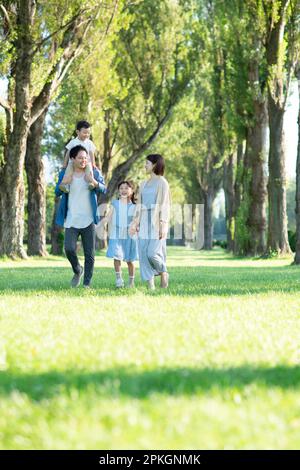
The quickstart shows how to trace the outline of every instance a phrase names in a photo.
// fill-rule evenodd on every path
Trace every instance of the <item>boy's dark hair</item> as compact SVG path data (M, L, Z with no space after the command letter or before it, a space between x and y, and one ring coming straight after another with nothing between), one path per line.
M79 152L83 150L84 151L87 153L87 150L81 145L76 145L78 146L74 146L70 151L69 156L70 159L75 159Z
M165 166L165 162L163 157L159 154L151 154L146 157L147 161L148 160L153 164L155 165L153 172L157 175L163 176L164 174Z
M91 125L88 121L84 120L80 120L82 121L78 121L76 126L76 130L80 131L83 128L87 129L91 127Z
M118 191L120 187L123 184L127 184L133 191L133 192L130 199L133 204L136 204L136 198L134 190L135 189L134 186L133 182L125 180L123 181L121 181L118 185Z

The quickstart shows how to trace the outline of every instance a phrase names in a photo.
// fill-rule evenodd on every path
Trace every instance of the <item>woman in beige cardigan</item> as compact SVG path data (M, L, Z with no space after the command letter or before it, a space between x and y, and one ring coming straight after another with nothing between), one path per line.
M138 241L140 272L142 279L148 282L149 289L155 289L154 276L161 275L161 288L167 288L169 277L166 266L166 240L168 232L168 228L170 209L170 193L168 181L163 177L165 167L165 163L163 157L157 154L147 155L145 166L146 172L149 175L149 179L141 183L134 218L130 228L130 235L132 236L138 231Z

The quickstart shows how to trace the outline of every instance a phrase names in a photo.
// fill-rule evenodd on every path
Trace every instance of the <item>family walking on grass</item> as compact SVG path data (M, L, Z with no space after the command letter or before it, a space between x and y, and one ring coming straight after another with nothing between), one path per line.
M125 261L128 267L129 279L128 287L134 287L135 271L134 261L139 260L140 273L142 280L146 281L149 289L155 290L154 276L160 276L160 287L168 288L169 278L166 265L166 243L170 211L170 192L168 182L164 177L165 163L163 157L157 153L146 156L145 169L148 178L140 184L137 200L135 196L133 183L129 181L120 181L118 185L118 198L112 201L110 210L106 216L99 221L97 197L99 193L106 193L105 183L100 171L95 165L95 147L90 137L90 124L86 121L78 121L76 128L77 137L73 139L67 144L63 167L59 174L58 181L55 190L56 195L61 197L56 219L56 224L65 227L65 252L74 272L71 282L71 287L78 287L83 276L83 287L89 288L92 280L95 257L95 240L96 234L100 239L107 223L109 241L106 256L113 259L116 278L116 287L124 287L120 262ZM77 242L80 234L84 253L84 268L80 265L77 253Z

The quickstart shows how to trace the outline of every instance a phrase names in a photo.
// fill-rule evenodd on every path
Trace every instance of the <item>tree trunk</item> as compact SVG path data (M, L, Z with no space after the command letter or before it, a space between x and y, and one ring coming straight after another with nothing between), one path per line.
M220 157L212 153L210 149L210 138L208 141L208 153L201 167L197 167L196 170L197 179L201 195L201 199L204 203L204 241L203 250L211 250L213 247L213 204L215 196L221 187L223 174L222 167L216 167L218 162L220 161Z
M255 256L264 254L266 247L266 227L267 223L266 218L267 179L267 143L268 127L267 106L266 99L254 101L255 124L249 128L247 133L246 156L246 161L248 165L249 173L245 178L249 178L249 210L246 224L249 232L248 249L245 254Z
M25 129L20 127L20 129L16 129L11 136L10 143L7 149L7 161L1 173L0 183L1 191L1 206L0 211L1 222L0 220L1 228L0 255L5 255L14 258L20 257L26 259L26 254L23 247L24 219L24 209L25 193L23 173L22 169L25 155L26 143L27 137Z
M47 110L45 110L36 121L32 124L27 141L27 146L25 160L25 167L27 175L28 189L28 247L27 251L28 255L33 255L44 256L47 254L46 247L46 199L44 166L41 154L41 144Z
M286 181L285 158L285 149L283 123L284 115L284 110L280 109L270 95L269 100L269 112L270 134L269 169L268 197L269 205L269 217L268 240L268 250L283 254L291 252L288 241L287 224L286 199Z
M110 110L106 110L105 113L105 119L106 127L103 134L103 147L102 168L102 172L104 177L107 178L110 170L112 155L111 133L111 127Z
M248 67L248 71L249 89L251 93L251 119L246 131L246 148L243 168L242 181L242 192L241 203L237 215L236 238L236 249L239 254L254 256L265 254L266 242L266 208L267 186L267 145L268 125L267 100L265 96L265 88L260 76L259 61L256 53L249 62ZM260 50L261 46L259 41L255 39L254 46L254 50Z
M274 251L278 253L285 254L291 252L288 241L286 203L286 182L285 159L285 147L283 123L287 96L288 92L288 82L284 77L289 72L285 70L284 36L286 19L286 12L289 4L289 0L282 0L277 14L276 21L272 17L272 22L270 26L270 32L267 44L267 60L269 69L268 86L268 104L270 137L268 199L269 203L268 234L268 241L267 245L268 251Z
M51 233L51 254L56 255L63 255L63 247L64 233L64 229L55 223L56 217L57 212L60 201L60 197L55 197L54 213L53 214Z
M5 148L5 163L1 170L0 181L1 202L0 213L1 236L0 245L0 255L6 255L13 258L18 257L27 257L23 247L24 217L24 193L25 195L23 172L27 138L29 129L30 111L31 107L30 94L30 80L32 61L31 53L32 49L31 24L35 9L34 1L24 0L19 5L17 16L18 31L15 43L16 49L16 54L15 71L16 79L14 96L15 106L12 125L7 127L7 145Z
M236 154L231 153L229 156L228 160L224 162L223 167L223 185L225 196L226 225L227 239L227 251L233 251L234 247L234 233L235 211L235 188L234 181L235 183L236 161Z
M203 250L212 250L213 246L213 204L215 197L214 190L210 188L209 190L203 193L204 201L204 241Z
M243 180L242 175L243 177L244 153L244 146L242 140L238 142L237 151L237 166L235 180L234 188L235 200L234 204L235 208L235 213L234 236L234 246L233 251L235 255L240 254L240 246L238 236L238 231L237 216L242 200L242 194L243 188L242 184Z
M296 251L294 260L295 264L300 264L300 101L299 101L298 118L298 142L297 155L296 178ZM296 74L298 82L298 88L299 100L300 100L300 63L297 69Z

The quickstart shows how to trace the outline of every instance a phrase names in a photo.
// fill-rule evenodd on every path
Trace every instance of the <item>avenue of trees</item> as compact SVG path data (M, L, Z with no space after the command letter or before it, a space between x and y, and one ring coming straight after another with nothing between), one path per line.
M205 250L213 246L213 204L220 190L224 190L227 239L227 249L239 255L260 256L290 253L287 218L286 150L283 121L292 82L297 80L300 97L300 0L135 0L66 0L62 3L56 0L0 0L0 78L7 87L7 94L0 97L0 256L25 257L24 230L26 230L27 254L44 256L46 252L46 213L50 211L52 219L57 202L46 184L43 155L57 168L61 165L65 145L72 135L77 119L91 120L93 138L98 150L97 162L108 184L108 193L98 202L107 202L114 196L119 180L132 177L137 184L143 177L143 163L146 152L158 151L165 156L174 201L191 204L204 203ZM295 209L296 213L296 244L295 263L300 264L300 144L298 144ZM51 227L52 253L60 253L61 231L53 222Z

